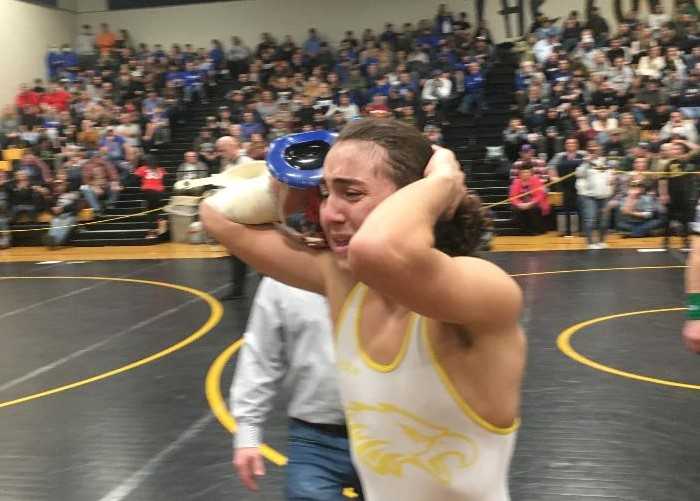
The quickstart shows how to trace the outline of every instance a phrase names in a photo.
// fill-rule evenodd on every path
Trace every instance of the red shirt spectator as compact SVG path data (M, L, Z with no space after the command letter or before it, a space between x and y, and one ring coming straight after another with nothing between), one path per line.
M511 203L518 207L533 202L540 208L542 215L547 215L550 211L550 206L546 191L541 180L535 175L530 175L528 180L523 180L522 176L514 179L510 188L510 193ZM516 199L513 197L520 197Z
M23 85L20 92L16 98L16 105L18 109L23 110L28 107L37 106L40 104L41 98L41 94L38 93L31 89L29 89Z
M135 175L141 178L141 190L148 190L160 192L164 192L164 178L167 172L162 167L150 168L145 165L136 168Z
M71 94L63 89L59 87L41 96L40 100L41 104L45 104L52 107L58 111L67 111L71 98Z

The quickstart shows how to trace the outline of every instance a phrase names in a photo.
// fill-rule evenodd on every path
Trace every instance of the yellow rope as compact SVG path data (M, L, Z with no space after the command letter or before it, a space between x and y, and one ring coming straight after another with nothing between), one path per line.
M575 175L575 171L568 174L557 179L557 180L548 182L541 187L521 194L514 197L510 197L498 202L482 205L481 209L486 210L498 206L508 204L515 200L532 194L541 189L550 187L563 181ZM164 210L162 208L159 208L132 214L70 225L57 226L53 228L57 228L81 227L137 217ZM613 170L614 173L633 174L637 174L655 176L678 177L688 175L700 175L700 172L690 172L674 173L645 171L647 172L625 171ZM18 229L0 230L0 234L20 233L38 231L46 231L51 228L51 226L44 228Z
M78 223L70 225L65 225L53 227L55 229L61 228L80 227L111 222L140 216L164 210L161 208L157 208L133 214L131 214L105 219L96 220L82 223ZM17 233L40 231L46 231L52 228L50 226L45 228L16 229L8 230L0 230L0 234Z

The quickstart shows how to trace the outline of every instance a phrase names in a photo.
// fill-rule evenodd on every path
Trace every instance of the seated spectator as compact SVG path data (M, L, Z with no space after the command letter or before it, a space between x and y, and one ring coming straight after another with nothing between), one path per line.
M105 208L112 208L117 201L122 188L119 182L118 172L114 167L104 156L96 155L86 162L83 167L83 183L80 188L81 192L90 206L93 210L95 216L101 216L104 212Z
M49 208L52 217L49 230L45 238L45 243L50 249L54 249L63 245L66 243L77 220L77 215L79 211L79 193L70 191L68 182L64 179L54 181Z
M682 113L679 111L675 111L670 114L670 119L661 129L661 139L666 140L676 137L688 140L692 143L696 143L698 138L696 124L691 120L686 120Z
M519 159L513 163L510 172L510 177L511 181L519 177L520 170L525 169L530 170L532 176L538 177L544 187L550 180L551 171L543 159L536 157L536 150L531 144L523 144L520 150ZM547 191L546 186L545 189L545 194Z
M625 157L626 149L622 141L622 137L623 129L617 128L610 131L608 141L604 145L603 151L605 156L609 158L616 158L618 161Z
M12 215L10 203L11 191L11 184L5 171L0 171L0 249L5 249L11 246L11 233L9 233L9 226Z
M252 133L246 148L247 156L254 160L265 160L267 152L267 143L264 138L263 134L259 133Z
M265 129L263 125L256 120L255 116L252 111L245 111L243 114L243 121L241 124L241 137L243 141L250 141L251 135L255 133L261 134L265 134Z
M641 131L636 122L634 115L631 113L622 113L620 120L620 128L621 132L620 136L622 144L625 150L627 150L635 146L640 142L641 136Z
M326 117L330 117L339 111L342 113L346 121L354 120L360 116L359 109L357 105L351 102L350 96L348 92L340 92L338 99L338 104L333 104L326 113Z
M148 216L150 221L156 223L157 228L149 231L147 235L149 239L157 238L165 234L167 230L167 220L163 216L162 211L156 210L162 208L162 197L165 189L164 184L164 180L166 173L165 169L157 165L157 161L153 155L146 155L144 159L144 164L136 169L134 174L141 179L141 187L146 203L146 211L151 211Z
M176 177L177 181L198 179L208 177L209 173L209 169L205 163L198 159L197 153L193 151L189 151L184 154L184 162L179 165L177 170ZM179 191L178 194L200 196L206 187L201 187Z
M114 128L110 126L106 128L106 132L98 144L101 150L103 147L107 158L111 162L115 164L125 159L125 155L126 141L123 137L116 134Z
M27 171L23 170L17 170L14 175L14 182L9 189L9 204L11 212L11 219L14 223L18 221L19 216L24 215L28 218L30 222L36 222L38 214L43 210L46 204L43 191L43 187L32 185Z
M387 96L378 93L373 95L372 100L365 108L365 112L370 116L375 117L381 117L383 116L388 117L391 113L391 111L387 104Z
M658 80L662 77L662 72L666 66L666 61L661 52L661 48L658 44L649 49L648 54L641 57L637 65L636 74Z
M532 170L528 168L521 168L518 173L518 177L512 180L509 193L516 220L525 234L530 235L538 235L545 232L545 226L544 217L548 215L550 211L549 203L546 191L542 183L537 176L533 175Z
M653 231L662 227L664 223L660 204L654 194L648 192L643 182L633 182L629 185L626 196L623 199L620 206L620 214L617 225L617 230L621 232L624 237L647 237L651 235Z

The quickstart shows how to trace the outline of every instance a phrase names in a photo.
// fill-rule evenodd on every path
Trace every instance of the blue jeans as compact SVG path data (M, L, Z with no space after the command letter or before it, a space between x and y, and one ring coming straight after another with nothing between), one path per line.
M100 202L100 198L105 198L107 206L113 205L117 200L120 192L113 191L108 185L104 189L104 194L100 197L91 189L89 185L84 185L79 188L82 194L95 213L97 215L101 214L103 210L102 204Z
M0 249L10 246L11 238L11 234L1 232L4 231L9 230L9 218L4 215L0 215Z
M620 231L628 233L630 237L648 237L651 233L654 230L662 227L664 223L661 218L650 219L646 220L636 220L623 218L618 222L617 229Z
M54 245L63 245L68 239L73 228L72 226L76 223L76 217L71 214L61 214L52 218L51 222L51 226L48 232L49 235L53 241Z
M469 113L474 106L479 110L486 110L487 108L483 89L480 89L471 93L469 92L465 93L461 104L459 107L458 111L463 114Z
M580 196L580 204L583 214L583 225L584 233L589 244L593 243L593 230L597 227L599 231L599 242L604 242L608 229L609 224L608 215L608 211L606 208L608 200L606 197L602 199L588 196Z
M344 488L351 487L361 496L357 499L362 499L359 479L351 461L349 439L343 436L327 432L298 420L291 419L289 429L287 455L288 455L286 497L287 501L347 501L342 492Z

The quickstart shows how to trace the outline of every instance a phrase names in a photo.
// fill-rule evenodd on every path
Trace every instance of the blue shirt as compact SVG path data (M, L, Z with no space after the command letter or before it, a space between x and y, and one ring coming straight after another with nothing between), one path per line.
M481 72L473 74L469 73L464 77L464 88L465 92L470 93L474 93L479 91L483 89L485 83Z

